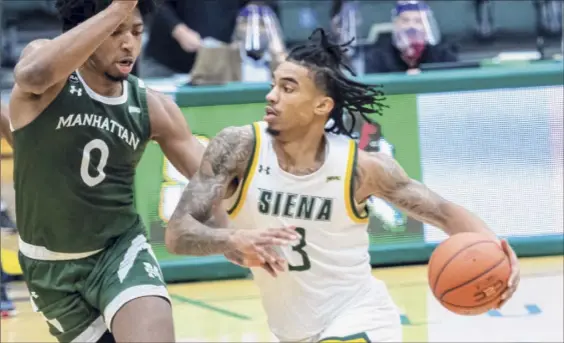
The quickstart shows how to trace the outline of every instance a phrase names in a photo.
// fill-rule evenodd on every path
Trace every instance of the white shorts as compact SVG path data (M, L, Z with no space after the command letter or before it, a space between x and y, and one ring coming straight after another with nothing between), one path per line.
M300 342L355 342L359 343L364 342L402 342L402 330L400 314L395 305L391 303L385 307L381 307L362 305L348 309L341 313L319 334L299 341ZM278 336L279 342L290 342L293 340L288 340Z

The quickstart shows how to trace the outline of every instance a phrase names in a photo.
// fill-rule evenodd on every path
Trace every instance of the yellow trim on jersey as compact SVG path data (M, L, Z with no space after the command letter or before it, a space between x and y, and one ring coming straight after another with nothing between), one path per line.
M261 143L261 128L258 123L254 122L252 125L254 136L255 143L253 149L253 151L246 170L242 180L239 181L243 183L242 184L237 199L233 205L228 211L228 214L231 219L235 218L243 206L245 202L249 186L252 182L253 177L257 168Z
M354 198L354 172L356 168L357 160L357 155L358 149L357 144L354 140L350 140L349 143L348 157L345 181L344 185L345 189L345 202L346 210L350 218L354 222L358 224L364 224L368 223L368 214L366 210L364 211L363 215L359 214L357 209L356 202Z

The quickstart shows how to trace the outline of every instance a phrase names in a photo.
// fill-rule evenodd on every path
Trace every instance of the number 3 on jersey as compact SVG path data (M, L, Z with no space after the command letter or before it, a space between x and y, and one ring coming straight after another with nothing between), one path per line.
M293 265L289 264L289 271L297 271L299 272L309 270L311 267L311 263L307 253L302 249L307 245L306 240L306 232L304 228L298 227L297 226L296 231L300 236L300 240L298 244L292 247L292 250L296 252L301 255L302 260L301 264L297 265Z
M99 139L94 139L84 146L80 172L82 179L87 186L93 187L99 184L104 180L106 175L104 171L109 155L109 147L103 140ZM93 150L100 150L100 157L98 165L96 167L97 172L98 170L98 175L92 177L89 173L89 167L91 158L91 154Z

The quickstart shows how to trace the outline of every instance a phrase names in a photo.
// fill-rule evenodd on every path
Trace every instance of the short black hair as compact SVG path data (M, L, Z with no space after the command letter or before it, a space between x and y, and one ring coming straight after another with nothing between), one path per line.
M388 107L384 102L386 98L382 89L383 85L369 85L354 80L346 75L345 71L357 76L348 64L346 52L354 39L342 44L334 43L325 30L319 28L314 31L305 44L298 46L291 50L287 59L304 66L314 73L314 81L317 86L324 90L327 95L333 99L335 105L329 116L333 121L332 125L326 127L326 131L351 137L358 115L367 122L374 124L368 115L375 113L381 116L384 108ZM345 127L344 120L344 114L350 115L351 123L349 128Z
M107 8L113 0L57 0L55 6L62 21L62 28L63 32L68 31ZM143 16L153 12L156 7L155 0L139 0L137 7Z

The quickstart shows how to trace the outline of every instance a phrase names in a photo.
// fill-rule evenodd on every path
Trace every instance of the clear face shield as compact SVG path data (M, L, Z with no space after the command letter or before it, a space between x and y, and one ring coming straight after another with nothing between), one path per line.
M265 5L249 4L241 10L236 20L236 26L233 39L241 44L242 49L246 52L247 56L257 61L264 60L279 59L285 52L282 33L278 18L272 9Z
M358 1L344 1L339 12L332 18L332 29L339 43L342 44L352 42L346 53L354 70L358 75L363 73L364 67L362 63L363 59L362 52L359 45L360 26L362 22Z
M341 9L332 20L333 30L341 44L346 43L354 39L353 46L356 45L358 37L359 30L361 23L361 15L359 12L359 6L357 1L345 1L342 5Z
M413 65L417 64L424 50L427 45L437 45L440 41L440 33L432 12L429 6L422 1L398 1L392 13L392 21L394 25L392 36L394 46L401 52L404 59L408 64Z
M562 33L563 15L562 9L563 5L561 0L536 0L535 5L537 9L537 14L539 23L542 30L549 34L556 35Z

